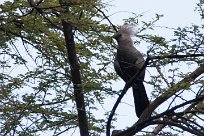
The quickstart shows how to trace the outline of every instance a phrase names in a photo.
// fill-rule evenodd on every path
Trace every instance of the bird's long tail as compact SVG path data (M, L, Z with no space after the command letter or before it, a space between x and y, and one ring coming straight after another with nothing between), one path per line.
M146 92L144 85L142 81L140 81L136 83L133 83L132 87L133 89L133 94L135 106L136 113L137 117L141 117L140 116L148 105L149 105L149 102Z

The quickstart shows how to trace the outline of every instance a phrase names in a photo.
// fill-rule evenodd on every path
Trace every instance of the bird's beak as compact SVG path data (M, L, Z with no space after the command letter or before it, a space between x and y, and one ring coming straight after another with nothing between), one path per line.
M112 38L113 38L117 40L117 39L122 35L117 33L113 35Z
M115 38L117 37L115 33L112 37L112 38L117 39Z

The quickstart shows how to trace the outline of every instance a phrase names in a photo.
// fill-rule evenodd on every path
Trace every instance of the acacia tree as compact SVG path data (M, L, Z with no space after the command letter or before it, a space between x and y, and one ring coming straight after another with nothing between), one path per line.
M111 50L112 46L103 46L112 39L107 36L111 29L108 25L100 23L104 18L98 10L103 8L106 5L99 1L65 1L61 0L45 1L27 1L23 0L11 2L7 1L1 5L1 60L1 119L2 123L0 131L1 135L37 135L47 131L54 135L59 135L66 132L72 133L78 126L82 135L88 135L88 124L90 134L94 135L95 133L100 134L103 130L105 119L97 119L92 113L93 110L97 109L94 105L96 100L102 102L105 96L114 94L111 89L110 81L114 76L112 72L107 72L109 64L113 55ZM98 65L96 69L94 65Z
M131 84L131 79L121 91L111 89L111 81L116 80L117 77L111 68L114 54L114 43L110 37L116 31L116 27L111 22L105 12L107 5L103 2L99 0L85 0L81 1L73 0L67 1L63 0L43 1L22 0L11 2L7 1L1 5L0 15L1 53L1 85L0 102L1 106L0 111L1 116L0 135L41 135L46 132L52 135L71 134L78 128L81 135L100 135L105 132L105 125L107 131L106 135L110 135L111 124L114 113L120 100ZM134 14L131 18L124 20L127 23L138 25L137 44L146 42L148 48L146 60L144 67L154 71L146 81L151 87L152 102L139 119L133 126L123 131L113 131L113 135L132 135L145 130L144 134L154 135L159 133L163 135L172 132L162 128L168 126L176 132L187 132L198 135L203 135L204 133L202 114L203 112L203 80L202 73L204 73L203 58L204 47L203 42L203 26L194 25L189 27L174 29L175 35L171 40L167 40L161 36L157 36L148 33L144 30L154 29L154 24L161 17L157 15L155 20L149 22L139 21L139 16ZM107 124L105 118L99 118L94 115L94 110L97 110L96 103L102 104L106 97L119 94L122 92L117 103L111 113ZM197 9L203 18L202 4L201 0ZM167 105L164 109L161 105ZM153 128L151 131L145 128ZM137 77L137 72L133 77ZM155 110L159 108L163 110Z

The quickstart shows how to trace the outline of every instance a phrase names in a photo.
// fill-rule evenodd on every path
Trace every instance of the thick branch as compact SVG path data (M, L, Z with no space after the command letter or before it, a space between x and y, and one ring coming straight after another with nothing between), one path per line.
M152 122L155 124L162 124L174 126L180 128L185 131L189 132L198 136L203 136L203 132L201 131L197 131L190 129L188 128L190 127L181 124L168 119L163 119L165 120L157 120ZM127 136L126 134L125 136Z
M78 120L80 132L81 136L87 136L89 135L88 128L88 124L85 107L84 96L83 92L81 76L80 71L80 67L78 61L78 59L76 53L74 38L73 27L70 23L65 21L62 19L63 32L64 32L66 46L68 53L68 58L71 69L71 74L72 80L74 87L74 95L77 108L78 114Z
M182 80L176 84L174 85L166 92L153 101L145 110L139 119L136 124L135 124L131 127L124 131L120 132L113 136L131 136L135 134L137 132L144 128L146 124L143 122L145 122L150 119L152 112L161 104L168 99L177 92L184 88L185 88L186 84L187 85L194 80L199 76L204 73L204 65L202 65L193 72L187 76Z
M203 96L199 97L200 98L195 100L195 99L189 101L193 103L185 109L182 113L184 114L182 115L186 115L186 113L190 112L194 107L195 109L195 105L197 105L202 99L203 101L204 97ZM155 136L167 125L165 124L160 124L156 127L155 128L151 134L148 136ZM177 117L173 117L174 121L175 120L179 119ZM189 118L191 115L188 115ZM186 101L184 105L187 103ZM173 107L174 109L176 108L174 107ZM182 103L181 105L183 105ZM177 105L176 107L178 107ZM200 99L201 97L201 100Z
M171 58L180 58L195 57L203 56L203 54L189 54L183 55L175 54L177 55L173 55L159 56L149 56L149 54L146 60L144 65L139 72L134 75L126 84L117 100L115 104L114 105L113 109L112 109L107 122L106 131L106 135L109 136L110 134L111 121L119 104L125 94L131 85L133 81L138 75L148 64L150 60L160 59ZM153 109L152 109L151 113L155 110ZM170 97L174 94L172 94L168 97ZM151 115L152 114L147 115L150 117ZM144 119L147 119L145 116ZM179 88L178 92L180 90ZM176 90L175 94L177 92ZM157 108L155 107L154 107L155 109ZM187 84L182 84L185 85ZM162 101L161 103L163 103Z

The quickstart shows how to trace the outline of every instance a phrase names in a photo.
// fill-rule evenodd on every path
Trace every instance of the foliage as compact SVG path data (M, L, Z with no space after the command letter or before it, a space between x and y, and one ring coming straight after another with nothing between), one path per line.
M68 131L77 127L77 118L73 94L73 86L71 82L70 67L67 57L67 51L65 44L61 21L62 18L68 20L75 28L75 35L74 35L77 53L79 59L86 102L90 113L89 120L90 127L93 132L99 133L103 131L104 119L96 119L92 112L94 110L98 110L95 106L96 101L102 102L106 95L111 95L115 94L110 85L111 80L115 79L115 73L111 72L109 67L113 55L111 47L106 45L111 42L108 34L111 30L109 26L101 23L102 16L95 7L103 9L105 5L100 1L70 1L61 6L58 0L35 3L22 0L11 2L7 1L1 5L1 9L0 13L1 23L0 31L1 37L1 93L1 118L2 122L0 135L11 135L15 134L28 135L36 135L41 131L45 132L47 131L51 132L55 135ZM60 16L69 6L72 14Z
M72 0L66 1L60 0L44 1L21 0L12 2L6 1L0 7L0 58L1 70L0 77L1 81L0 102L0 135L24 135L28 136L41 135L46 132L53 135L68 134L74 133L79 126L77 109L75 104L76 100L74 93L74 85L72 79L70 63L68 59L68 51L66 47L64 31L62 24L62 19L71 24L73 33L75 46L79 64L82 83L81 85L85 99L90 135L100 135L105 132L106 119L97 117L94 113L97 109L97 104L102 104L106 98L114 96L121 91L111 89L111 83L118 78L112 68L112 64L115 48L114 44L110 36L114 33L115 29L108 18L105 14L106 9L108 5L100 0ZM197 68L203 65L203 56L195 56L204 53L204 44L203 25L198 25L194 24L190 27L171 29L174 33L174 37L168 40L164 37L150 33L155 29L155 23L160 19L161 15L156 15L155 19L148 21L139 20L143 15L132 14L130 18L124 19L124 23L133 24L138 25L138 34L135 42L138 44L147 44L147 57L161 56L150 60L147 66L149 71L155 71L148 74L148 78L145 83L151 87L151 99L153 100L169 93L173 92L171 97L165 102L158 105L151 116L153 124L146 126L142 125L138 132L151 125L163 124L172 126L170 131L164 129L159 131L158 133L169 135L176 135L175 133L198 131L202 131L202 125L197 125L204 122L201 116L204 106L201 98L204 94L203 87L203 77L197 78L191 82L183 82L179 85L176 84L183 79ZM203 1L199 2L197 9L203 19ZM166 124L162 121L154 120L160 118L166 120ZM178 55L190 55L190 57L178 57ZM177 123L171 124L170 119ZM187 110L190 106L194 106L191 109ZM171 130L175 130L173 134Z

